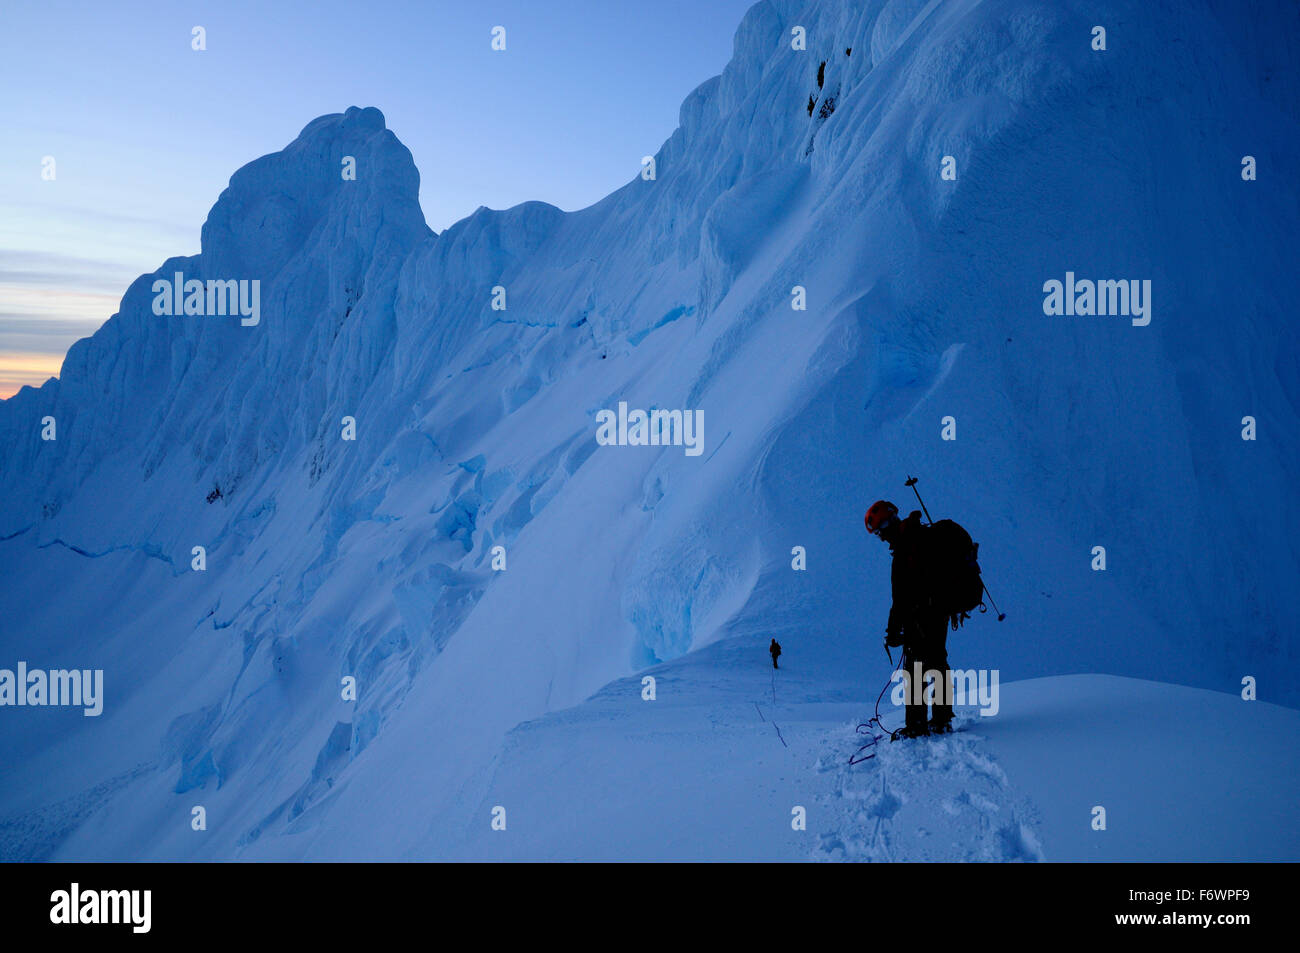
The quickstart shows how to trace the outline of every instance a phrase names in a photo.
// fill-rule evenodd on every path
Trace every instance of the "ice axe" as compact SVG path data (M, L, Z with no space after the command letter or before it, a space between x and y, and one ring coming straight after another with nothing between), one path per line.
M904 484L912 489L920 505L928 523L933 524L933 521L916 487L918 479L909 475ZM997 620L1000 622L1005 619L1005 614L1001 613L983 581L981 576L981 582L984 594L988 599L989 603L997 615Z

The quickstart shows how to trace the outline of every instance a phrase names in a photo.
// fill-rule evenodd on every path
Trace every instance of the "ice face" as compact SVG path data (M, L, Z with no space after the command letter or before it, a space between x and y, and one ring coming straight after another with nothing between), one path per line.
M229 822L201 848L177 836L132 846L97 821L47 849L79 856L226 856L315 822L339 851L391 855L418 828L477 809L462 793L516 724L584 699L614 679L728 639L781 637L785 671L804 633L820 671L870 671L888 604L887 554L862 532L863 508L919 473L932 512L966 525L1008 622L964 643L964 666L1001 668L1004 678L1096 670L1234 691L1241 677L1295 665L1278 620L1294 619L1297 555L1286 519L1300 382L1287 308L1296 190L1276 169L1297 125L1284 45L1230 18L1160 3L1128 23L1125 54L1096 52L1068 5L760 2L737 29L733 62L683 102L680 127L654 154L653 178L632 163L626 185L592 207L567 214L541 202L478 212L435 237L420 216L416 164L373 108L313 120L290 146L239 169L204 224L200 256L170 259L127 289L118 314L70 350L59 380L0 403L0 555L6 578L0 649L53 669L31 646L105 672L105 709L92 750L54 723L0 742L25 772L0 797L0 817L30 809L19 790L65 800L90 778L119 779L114 797L137 798L135 767L231 798ZM1066 274L1153 282L1151 323L1043 313L1043 283ZM620 405L708 413L702 450L596 444L597 414ZM152 281L177 274L199 281L258 281L260 318L154 314ZM378 802L388 815L361 845L346 834ZM345 771L353 784L315 815L311 810ZM1262 178L1242 180L1237 155L1258 156ZM1244 416L1261 422L1257 441L1240 439ZM1094 546L1107 548L1108 569L1090 569ZM1223 38L1169 47L1168 35ZM1300 701L1294 686L1277 685L1275 700ZM807 552L807 571L791 568L794 546ZM791 48L793 26L805 28L807 49Z

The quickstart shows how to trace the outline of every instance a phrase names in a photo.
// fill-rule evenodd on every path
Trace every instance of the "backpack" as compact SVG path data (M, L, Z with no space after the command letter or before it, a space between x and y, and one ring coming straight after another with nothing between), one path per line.
M953 630L958 628L974 610L983 604L983 585L978 562L978 544L973 542L967 531L954 521L945 519L930 524L927 531L927 541L936 603L943 612L950 616Z

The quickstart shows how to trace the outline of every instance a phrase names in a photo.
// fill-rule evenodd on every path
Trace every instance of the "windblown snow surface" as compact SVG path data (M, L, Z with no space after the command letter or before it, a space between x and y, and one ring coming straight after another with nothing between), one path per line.
M0 404L0 667L104 669L105 713L50 707L0 710L0 856L11 859L1300 859L1296 582L1300 568L1293 497L1300 373L1294 320L1300 17L1292 3L984 0L763 0L740 23L731 64L688 97L655 170L573 214L539 203L478 212L436 236L423 223L415 162L373 107L317 118L284 150L239 169L204 224L201 255L169 260L126 290L118 315L70 349L59 378ZM918 474L931 511L970 528L1005 623L982 615L949 640L952 665L1001 672L999 714L964 710L959 734L889 745L864 765L847 764L890 665L879 645L889 601L887 551L862 529L864 507L882 495L908 508L904 476ZM596 445L596 414L618 405L703 410L703 450ZM184 277L261 281L261 319L154 316L152 282ZM1151 279L1151 318L1044 315L1043 284L1070 272L1092 279ZM764 653L773 635L786 647L778 673ZM1257 419L1258 440L1242 440L1242 417ZM346 155L357 158L357 181L339 177ZM1242 180L1244 155L1256 157L1258 180ZM1093 26L1107 27L1107 50L1092 49Z

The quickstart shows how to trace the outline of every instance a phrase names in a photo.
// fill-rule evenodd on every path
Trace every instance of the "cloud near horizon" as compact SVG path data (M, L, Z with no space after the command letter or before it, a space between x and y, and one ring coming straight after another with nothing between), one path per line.
M67 351L74 342L91 334L118 310L122 294L138 273L132 265L119 261L28 250L0 249L0 324L0 400L10 397L24 385L37 387L58 374Z

